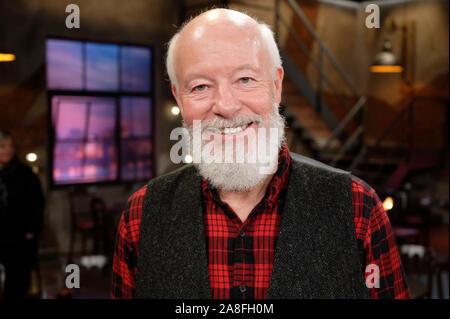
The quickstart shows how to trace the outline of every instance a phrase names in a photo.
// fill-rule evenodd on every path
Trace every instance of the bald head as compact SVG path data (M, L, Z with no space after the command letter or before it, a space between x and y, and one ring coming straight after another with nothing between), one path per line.
M237 38L246 41L262 48L270 62L270 66L274 71L281 66L281 59L272 32L268 26L255 20L247 15L234 10L224 9L213 9L199 15L184 25L178 33L174 35L169 43L166 64L168 75L173 86L178 87L177 74L177 63L185 51L191 49L196 46L201 47L207 41L212 42L220 40L229 42L230 45L238 45Z

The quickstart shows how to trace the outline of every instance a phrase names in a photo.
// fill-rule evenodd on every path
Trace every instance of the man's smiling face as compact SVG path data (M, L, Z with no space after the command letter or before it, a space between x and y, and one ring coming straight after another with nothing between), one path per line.
M174 56L177 85L172 87L173 93L182 112L183 118L187 125L191 127L194 120L209 121L218 119L227 124L223 124L210 128L213 134L218 134L225 139L242 136L246 130L266 127L267 117L273 110L274 103L279 104L281 97L281 84L283 73L281 67L276 70L273 65L267 48L264 43L256 22L241 14L214 10L197 18L186 26L181 32L177 42ZM258 117L262 118L262 123L254 123Z
M200 174L218 189L230 191L247 191L268 180L277 167L278 152L283 140L284 121L279 113L278 106L281 99L281 88L283 76L283 70L279 62L273 61L273 56L279 61L278 52L269 51L269 46L277 49L269 29L244 14L235 11L223 9L214 9L197 17L185 26L169 49L168 70L171 75L173 94L181 110L185 125L189 128L189 139L194 140L190 147L195 159L199 149L192 146L196 143L193 132L200 122L202 132L201 151L212 142L215 162L201 161L197 166ZM269 128L275 128L274 140L269 138ZM231 147L232 155L224 155ZM268 39L262 36L267 33ZM264 157L268 152L270 157Z

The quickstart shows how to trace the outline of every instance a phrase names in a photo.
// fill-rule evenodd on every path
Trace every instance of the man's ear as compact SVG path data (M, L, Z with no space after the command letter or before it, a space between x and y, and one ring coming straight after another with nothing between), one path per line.
M282 83L284 76L284 70L281 66L276 69L274 77L275 93L275 99L277 104L280 104L282 97Z
M173 83L171 86L172 93L182 114L183 114L183 107L181 103L180 102L179 92L178 92L177 88Z

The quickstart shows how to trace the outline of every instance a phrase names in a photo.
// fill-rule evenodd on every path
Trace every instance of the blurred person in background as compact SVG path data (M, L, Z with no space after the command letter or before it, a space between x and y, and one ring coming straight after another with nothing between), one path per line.
M29 287L32 269L37 260L40 232L42 227L44 199L39 179L32 171L30 167L20 161L17 157L13 138L9 132L0 130L0 263L5 267L4 298L25 298Z

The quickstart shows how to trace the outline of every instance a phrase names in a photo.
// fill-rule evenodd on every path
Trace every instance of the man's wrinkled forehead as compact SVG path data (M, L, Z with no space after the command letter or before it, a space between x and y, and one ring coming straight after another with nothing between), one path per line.
M232 34L233 32L240 32L241 37L244 31L247 37L257 37L259 34L257 30L257 22L245 14L233 10L223 9L213 9L202 14L195 18L186 25L180 33L179 45L187 45L193 41L197 41L213 36L218 36L228 34Z
M191 21L186 27L187 30L189 26L194 29L193 36L194 40L200 38L206 29L215 25L224 25L240 27L248 27L252 25L256 26L256 22L248 16L240 12L232 10L222 9L215 9L204 13L200 15Z

